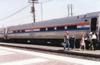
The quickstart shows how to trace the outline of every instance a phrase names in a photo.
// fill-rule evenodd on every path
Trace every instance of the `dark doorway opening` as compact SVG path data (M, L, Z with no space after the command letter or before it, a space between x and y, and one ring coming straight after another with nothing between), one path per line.
M91 31L94 32L96 31L97 25L97 18L92 18L91 21Z

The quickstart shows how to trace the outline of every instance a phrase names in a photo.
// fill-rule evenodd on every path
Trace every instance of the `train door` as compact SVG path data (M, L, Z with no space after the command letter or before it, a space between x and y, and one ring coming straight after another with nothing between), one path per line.
M97 31L98 35L98 39L100 43L100 15L99 13L98 21L97 25L98 23L98 29Z
M96 32L97 28L97 18L95 17L96 18L92 18L91 21L91 32Z

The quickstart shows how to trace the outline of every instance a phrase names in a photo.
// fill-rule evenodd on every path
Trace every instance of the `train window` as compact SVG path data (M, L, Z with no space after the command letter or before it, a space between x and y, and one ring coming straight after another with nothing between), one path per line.
M40 31L46 31L46 28L40 28Z
M13 33L16 33L16 31L13 31Z
M66 28L64 26L61 26L57 27L57 30L64 30Z
M21 30L17 30L18 34L20 31Z
M50 27L49 26L48 31L52 31L55 30L54 27Z
M71 30L76 29L77 29L77 25L73 25L71 26L67 26L67 30L68 28L70 30L71 28Z
M21 30L21 32L25 32L25 30Z

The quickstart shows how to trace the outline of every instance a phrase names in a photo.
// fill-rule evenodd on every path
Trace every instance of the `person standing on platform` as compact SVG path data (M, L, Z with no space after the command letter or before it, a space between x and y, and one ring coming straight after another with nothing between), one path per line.
M75 46L75 38L73 34L70 38L70 41L69 39L71 49L73 49Z
M95 50L96 49L97 37L95 33L96 32L93 32L92 36L91 40L92 38L93 50Z
M89 48L87 48L91 50L93 46L92 41L92 32L91 32L88 34L89 38Z
M85 42L86 48L88 51L90 42L89 39L89 35L88 32L85 36Z
M84 51L85 47L85 39L83 34L82 37L82 38L80 42L80 49L83 49Z
M63 44L64 48L64 52L66 50L66 46L69 51L70 46L69 39L69 33L67 31L66 34L64 37L64 46Z

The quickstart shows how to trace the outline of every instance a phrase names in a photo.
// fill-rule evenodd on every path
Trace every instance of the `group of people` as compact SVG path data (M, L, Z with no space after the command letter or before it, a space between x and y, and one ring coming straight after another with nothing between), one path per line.
M75 46L75 39L74 35L69 36L69 33L66 33L65 37L64 35L64 44L63 42L64 50L65 50L67 46L68 51L71 47L72 50Z
M91 33L84 34L81 36L80 45L80 49L84 49L82 50L86 49L90 50L88 49L92 50L96 50L97 36L95 32L89 32ZM66 33L65 37L64 35L64 42L63 47L64 45L64 50L66 50L66 46L68 50L71 49L75 48L75 39L74 35L69 36L69 33Z
M83 33L82 38L80 42L80 49L85 49L96 50L97 37L96 33L94 32L89 32L91 33L84 35Z

